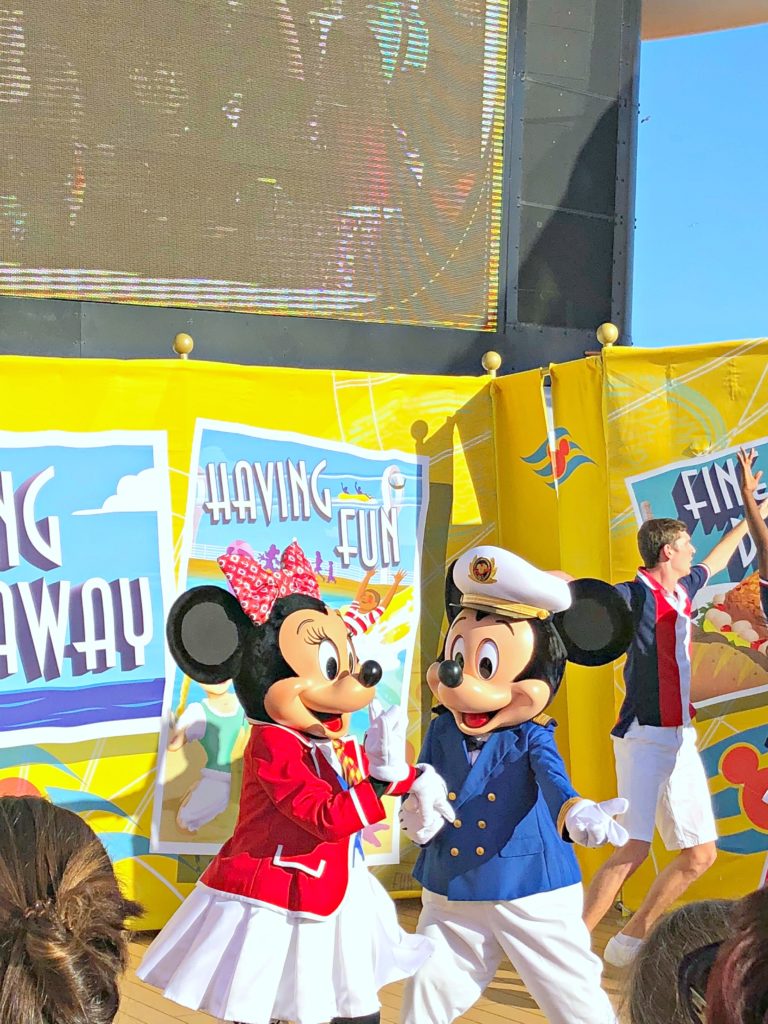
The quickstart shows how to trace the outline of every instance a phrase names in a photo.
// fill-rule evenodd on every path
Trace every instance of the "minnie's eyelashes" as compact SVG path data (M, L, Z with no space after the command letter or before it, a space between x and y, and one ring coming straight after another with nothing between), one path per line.
M318 646L327 640L331 642L332 638L327 633L318 627L314 626L307 630L305 637L308 643Z

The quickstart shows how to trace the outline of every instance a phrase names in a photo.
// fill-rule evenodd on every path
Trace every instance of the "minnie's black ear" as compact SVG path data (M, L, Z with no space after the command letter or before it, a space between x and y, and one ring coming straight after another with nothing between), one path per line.
M588 666L601 666L613 661L626 651L632 639L634 631L632 615L630 609L616 588L601 580L586 578L569 582L572 599L571 607L554 615L554 624L563 641L568 654L568 660L576 664Z
M244 639L253 626L232 594L218 586L200 586L185 592L174 603L168 616L166 634L172 657L184 673L196 681L210 685L225 681L237 675L241 664Z
M454 581L454 569L459 559L455 559L449 566L446 573L445 588L445 605L449 626L461 610L461 603L462 593Z

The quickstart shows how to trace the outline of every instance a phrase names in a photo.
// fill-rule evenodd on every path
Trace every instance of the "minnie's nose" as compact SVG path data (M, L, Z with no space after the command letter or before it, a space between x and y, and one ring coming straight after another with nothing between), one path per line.
M438 678L443 685L449 688L455 688L462 684L463 678L463 674L461 666L455 661L449 659L442 662L439 667L438 672Z
M378 684L382 677L382 669L379 663L373 660L368 660L362 664L360 671L359 678L360 683L366 687L372 687Z

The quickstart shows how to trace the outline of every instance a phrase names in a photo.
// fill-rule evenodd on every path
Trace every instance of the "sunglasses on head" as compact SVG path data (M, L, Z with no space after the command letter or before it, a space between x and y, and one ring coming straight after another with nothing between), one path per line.
M710 973L721 946L721 942L714 942L691 951L681 961L678 972L678 992L679 1000L691 1024L705 1024L707 1007L706 992Z

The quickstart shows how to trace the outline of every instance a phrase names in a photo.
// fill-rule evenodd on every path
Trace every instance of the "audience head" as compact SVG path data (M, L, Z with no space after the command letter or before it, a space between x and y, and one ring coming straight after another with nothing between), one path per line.
M730 916L737 903L729 900L708 900L689 903L667 914L658 921L639 950L631 968L623 999L623 1017L630 1024L690 1024L690 1019L685 1006L678 997L678 970L682 959L691 951L723 939L728 933Z
M105 849L87 824L75 814L37 797L0 797L0 1021L16 1024L111 1024L118 1010L118 980L127 963L126 918L141 913L140 906L123 898Z
M711 969L706 989L706 1024L768 1024L768 889L764 888L749 895L736 905L728 937L722 944Z

